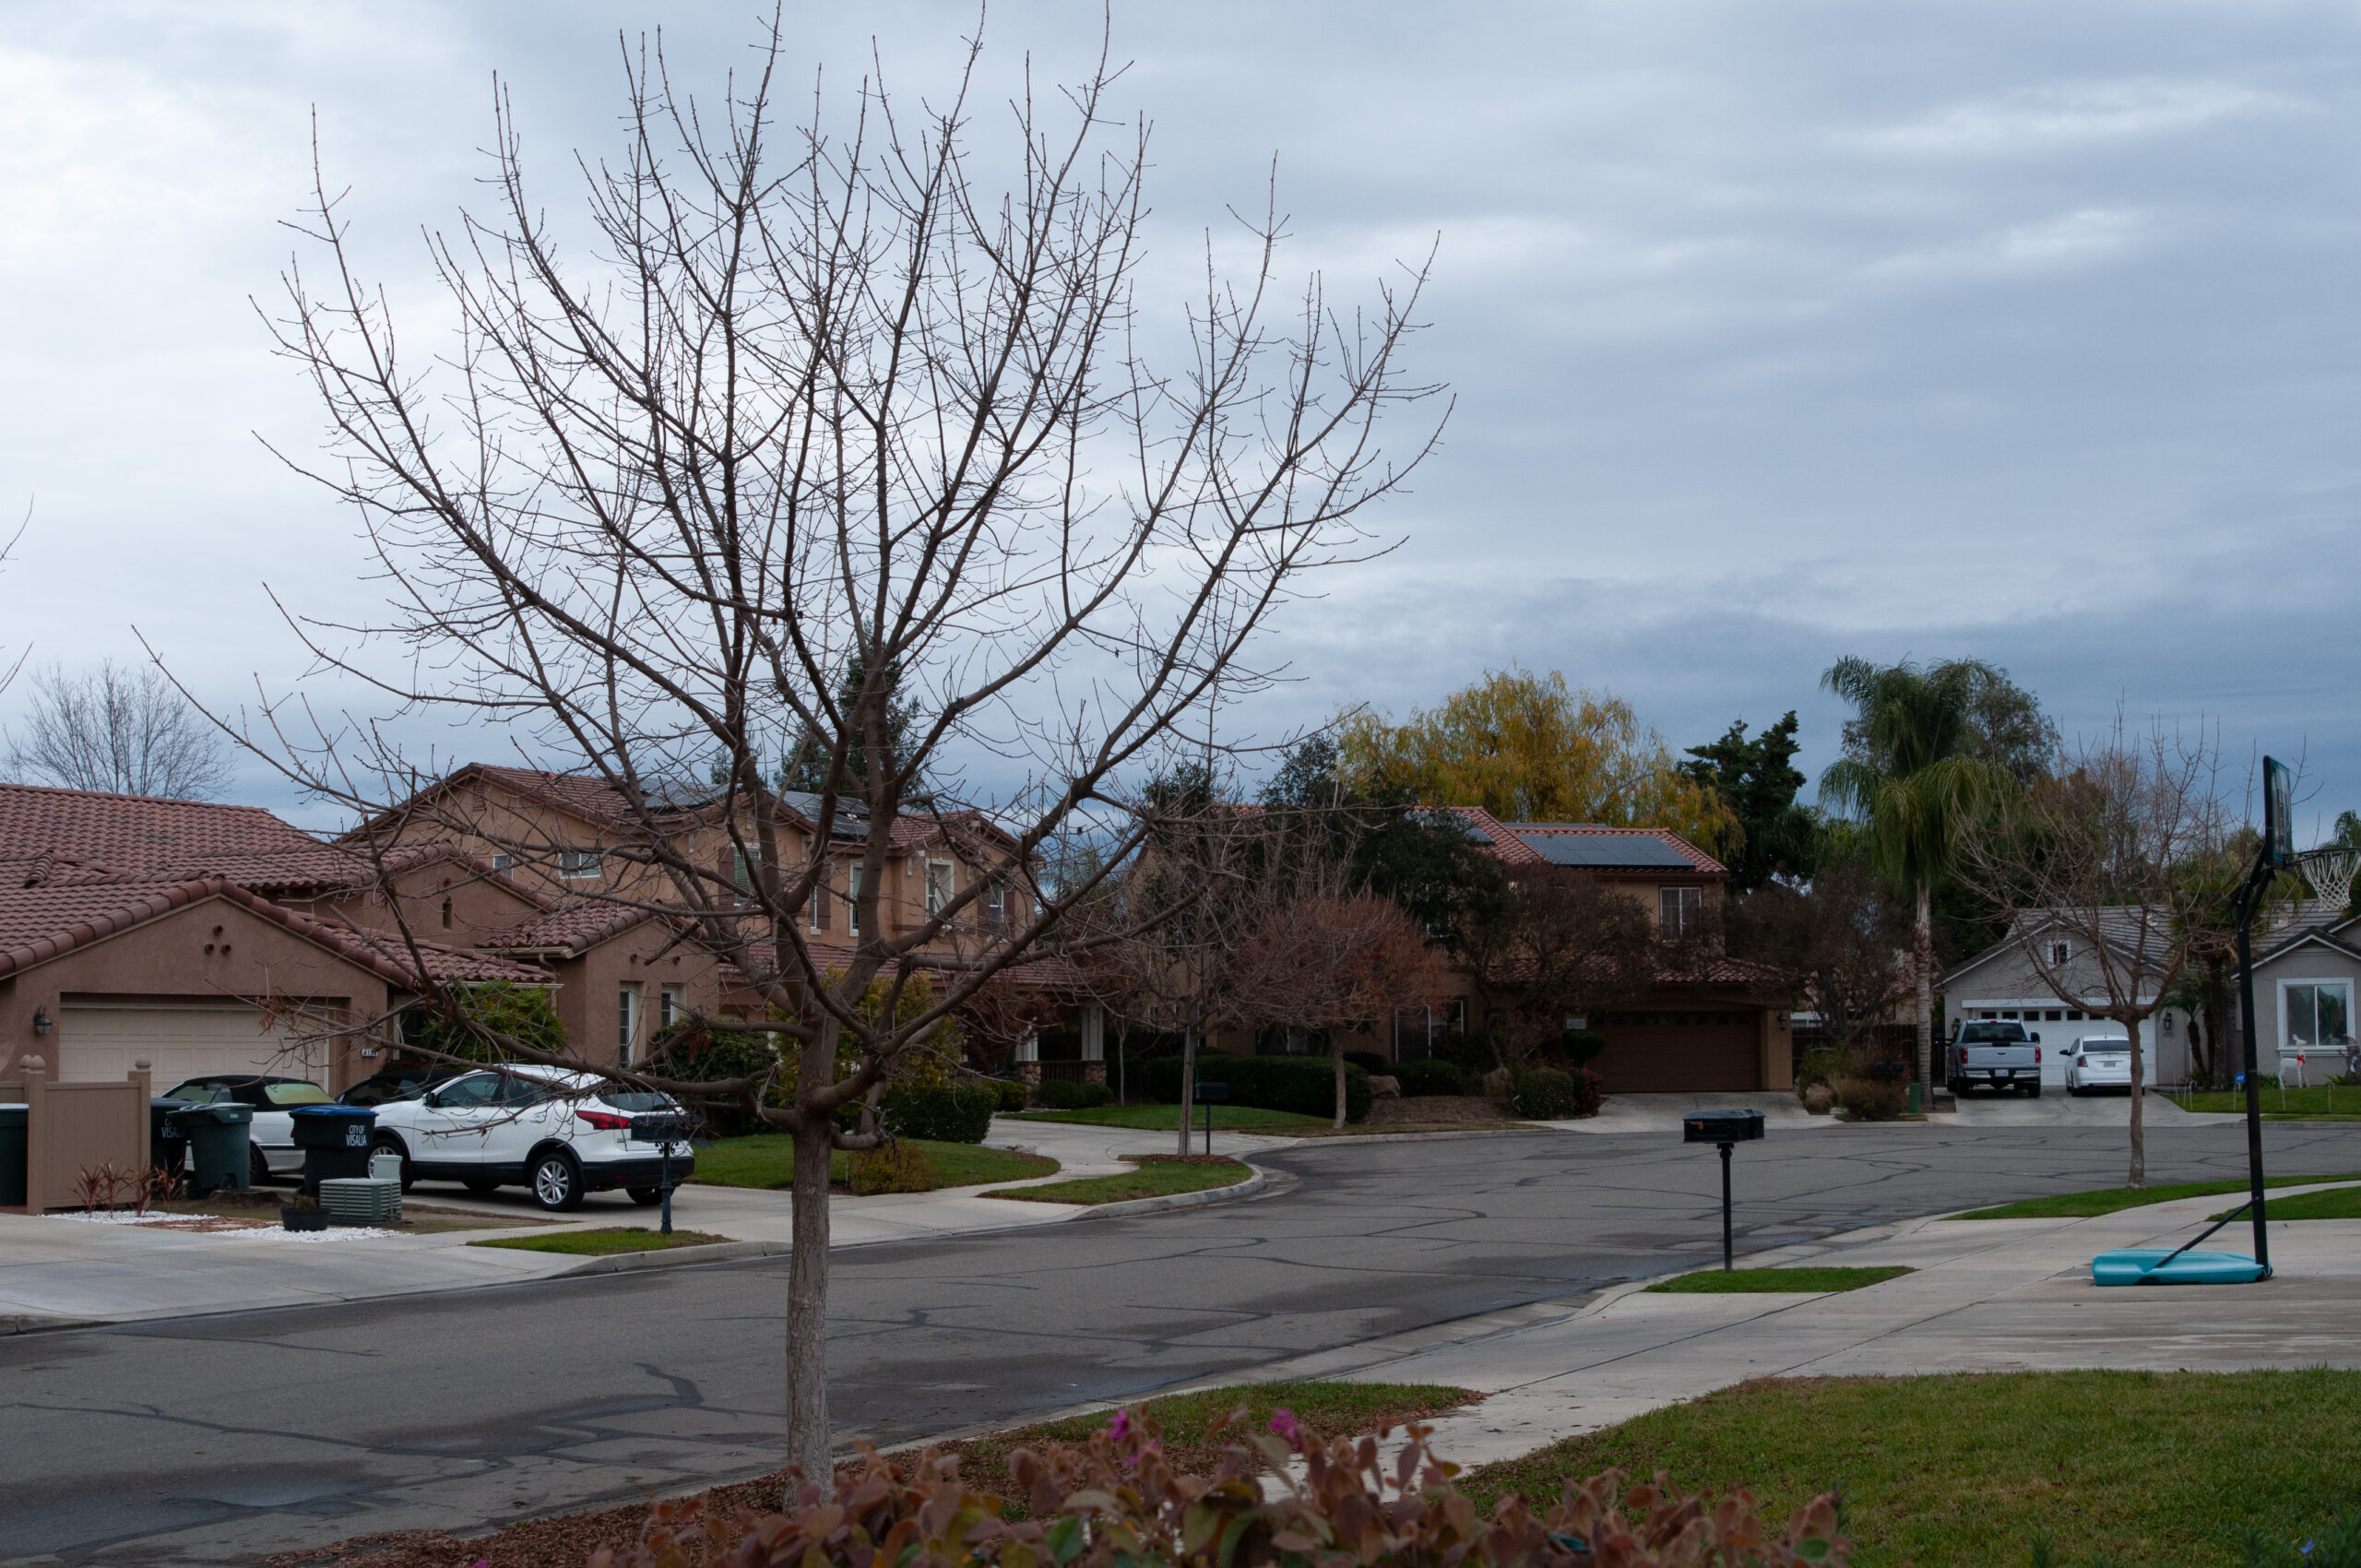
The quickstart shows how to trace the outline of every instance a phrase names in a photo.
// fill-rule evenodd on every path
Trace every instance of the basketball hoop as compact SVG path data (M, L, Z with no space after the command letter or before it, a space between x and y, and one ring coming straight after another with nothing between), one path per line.
M2299 870L2317 896L2339 913L2349 907L2352 888L2356 873L2361 872L2361 849L2335 846L2307 851L2296 857Z

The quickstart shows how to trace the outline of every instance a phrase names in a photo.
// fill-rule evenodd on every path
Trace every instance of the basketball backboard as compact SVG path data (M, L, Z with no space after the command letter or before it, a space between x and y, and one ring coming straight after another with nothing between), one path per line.
M2295 865L2292 827L2292 774L2285 765L2273 758L2264 756L2264 811L2265 853L2271 864L2284 869Z

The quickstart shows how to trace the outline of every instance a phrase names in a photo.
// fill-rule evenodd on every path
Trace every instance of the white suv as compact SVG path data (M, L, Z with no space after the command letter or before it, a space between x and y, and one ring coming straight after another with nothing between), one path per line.
M677 1133L682 1114L676 1104L662 1095L617 1088L595 1075L521 1066L469 1073L376 1107L374 1147L401 1157L403 1188L419 1179L457 1181L476 1193L505 1185L525 1184L542 1208L562 1211L578 1207L587 1193L623 1188L636 1204L652 1205L661 1200L666 1169L666 1132ZM694 1171L694 1149L687 1141L670 1142L669 1172L676 1187Z

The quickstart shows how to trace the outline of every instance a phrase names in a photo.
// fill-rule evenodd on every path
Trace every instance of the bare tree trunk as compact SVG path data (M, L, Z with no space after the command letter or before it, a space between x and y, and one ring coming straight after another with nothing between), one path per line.
M1335 1103L1333 1128L1340 1131L1347 1125L1347 1076L1342 1037L1340 1032L1331 1031L1331 1052L1334 1074Z
M1928 1109L1932 1107L1932 944L1930 890L1928 882L1921 878L1916 888L1914 937L1914 962L1916 993L1916 1072Z
M2140 1190L2145 1187L2143 1105L2145 1083L2144 1060L2142 1035L2142 1019L2135 1016L2124 1020L2130 1039L2130 1163L2126 1185L2131 1190Z
M809 1480L825 1488L832 1472L826 1373L825 1320L829 1277L830 1210L830 1167L834 1129L832 1117L807 1110L793 1137L791 1236L787 1322L787 1458ZM815 1039L803 1044L798 1071L799 1099L808 1107L812 1094L827 1086L834 1073L839 1026L826 1015ZM791 1510L798 1504L790 1483L783 1506Z

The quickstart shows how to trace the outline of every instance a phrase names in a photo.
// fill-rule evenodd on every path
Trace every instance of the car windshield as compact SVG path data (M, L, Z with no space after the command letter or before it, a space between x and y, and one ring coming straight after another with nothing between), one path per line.
M300 1083L275 1083L264 1086L264 1093L270 1104L282 1107L332 1103L332 1098L318 1085Z
M597 1097L601 1103L622 1111L635 1112L668 1111L672 1109L671 1103L664 1095L644 1091L606 1091Z
M1967 1023L1963 1031L1963 1043L2024 1043L2027 1038L2023 1026L2016 1022L1987 1022Z
M169 1090L162 1098L200 1104L212 1104L221 1092L216 1086L195 1083L186 1083Z

